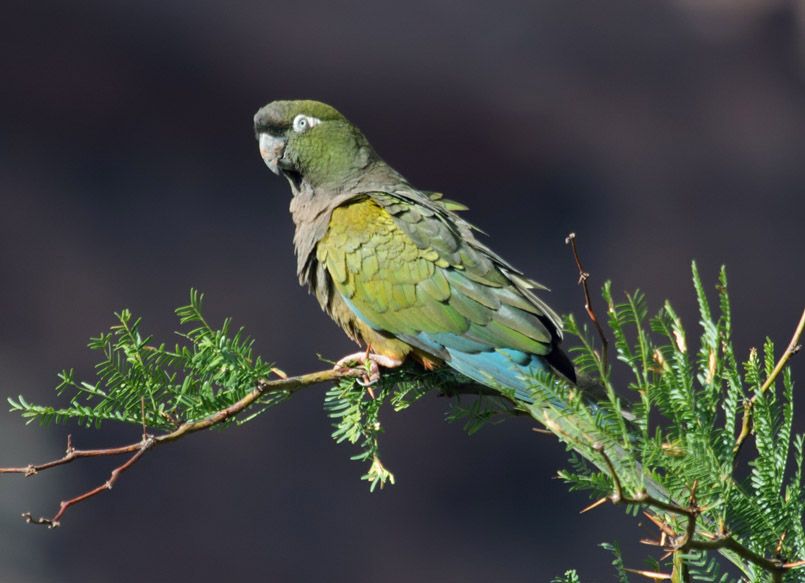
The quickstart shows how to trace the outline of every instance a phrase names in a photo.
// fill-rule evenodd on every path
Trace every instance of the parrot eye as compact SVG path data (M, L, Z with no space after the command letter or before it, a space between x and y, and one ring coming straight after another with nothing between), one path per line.
M305 131L309 128L318 125L321 121L317 118L307 116L303 114L298 114L294 119L292 125L293 130L298 133L301 133Z

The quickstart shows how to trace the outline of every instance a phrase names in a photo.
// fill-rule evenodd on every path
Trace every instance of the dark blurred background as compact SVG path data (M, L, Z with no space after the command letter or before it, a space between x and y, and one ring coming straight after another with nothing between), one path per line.
M653 312L669 297L693 328L697 320L689 275L689 260L696 258L711 291L719 264L728 264L740 355L769 336L785 346L803 306L802 226L805 209L805 10L801 1L739 0L456 2L120 2L108 1L8 3L0 27L0 393L54 403L55 372L69 366L91 376L93 357L84 347L87 339L112 323L112 312L126 306L145 317L146 330L169 338L176 325L172 308L185 302L191 285L206 292L212 319L230 315L256 337L258 351L293 374L320 368L316 352L335 358L354 349L295 280L288 184L270 174L259 157L250 121L258 106L276 98L315 98L334 104L363 129L382 156L416 184L463 201L498 252L553 289L548 300L561 312L584 313L575 270L564 236L574 229L595 286L611 277L615 290L645 289ZM611 581L610 556L595 543L622 540L628 565L640 567L646 550L633 542L651 532L610 506L579 517L587 497L570 493L553 477L566 458L554 439L535 435L526 421L512 420L467 438L458 426L443 423L446 400L429 397L401 415L386 415L385 460L397 474L398 486L370 495L348 447L333 444L320 390L310 390L243 429L194 436L147 458L109 493L71 511L59 531L26 527L18 512L51 513L60 501L106 479L109 460L83 462L28 480L15 476L0 479L0 581L222 581L542 581L576 566L586 581ZM27 428L16 415L0 415L0 465L16 465L60 455L68 431L78 446L110 445L138 438L137 427L110 428L98 435L71 427Z

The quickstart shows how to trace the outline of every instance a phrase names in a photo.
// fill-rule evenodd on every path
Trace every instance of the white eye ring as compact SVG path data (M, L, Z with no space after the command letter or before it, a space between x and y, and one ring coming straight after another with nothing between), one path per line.
M302 114L298 114L294 119L292 125L293 130L298 133L301 133L312 127L313 127L319 124L321 120L317 118L309 116Z

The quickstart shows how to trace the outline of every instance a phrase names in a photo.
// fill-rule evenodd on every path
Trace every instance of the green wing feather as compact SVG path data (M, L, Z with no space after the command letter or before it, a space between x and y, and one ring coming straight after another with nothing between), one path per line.
M452 344L476 351L506 348L537 355L549 355L560 335L554 314L532 294L524 293L523 286L529 285L522 275L486 249L470 234L468 224L457 222L446 207L441 212L437 204L426 206L386 193L369 193L334 210L327 234L318 245L317 259L326 265L338 291L360 318L374 329L394 336L440 358L449 360L448 350L442 344Z

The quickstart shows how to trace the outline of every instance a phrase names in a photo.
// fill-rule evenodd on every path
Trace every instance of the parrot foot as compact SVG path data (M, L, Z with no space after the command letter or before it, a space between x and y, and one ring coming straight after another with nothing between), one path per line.
M395 368L402 365L403 361L384 355L365 351L361 351L346 356L338 360L333 369L341 370L354 368L354 365L360 365L368 368L362 378L356 381L364 387L370 387L378 382L380 378L380 372L379 367L390 368Z

